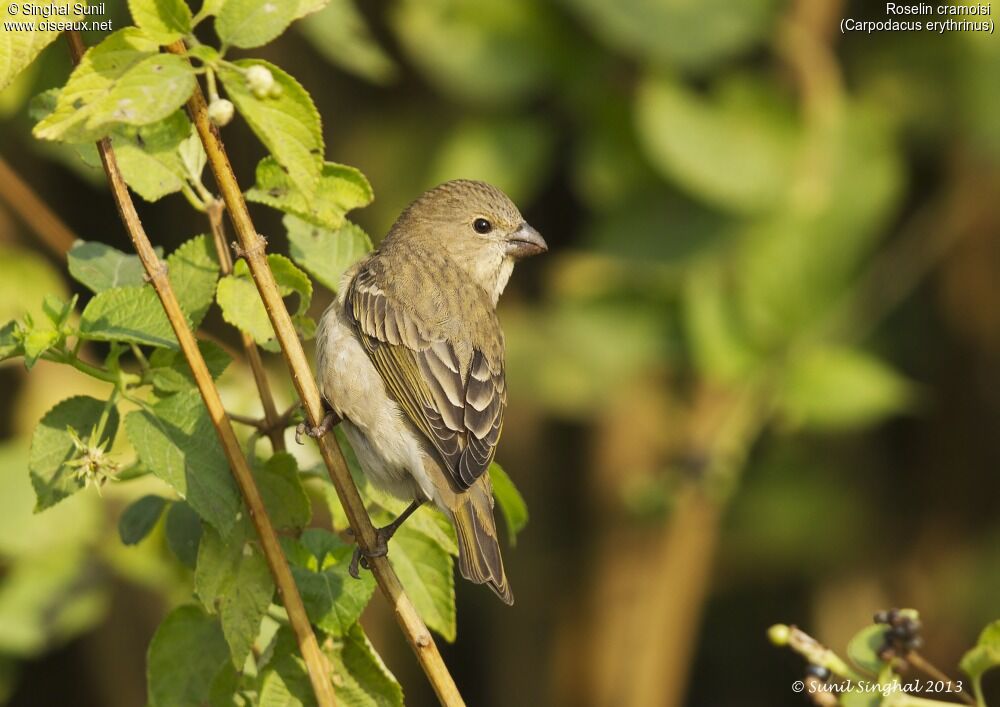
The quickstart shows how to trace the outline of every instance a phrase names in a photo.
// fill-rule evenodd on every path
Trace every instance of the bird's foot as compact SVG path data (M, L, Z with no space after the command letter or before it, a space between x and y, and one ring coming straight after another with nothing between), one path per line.
M387 556L388 550L388 540L392 534L384 532L387 528L376 528L376 542L374 547L370 551L366 552L359 545L355 548L349 568L350 575L355 579L360 579L359 566L367 570L371 570L370 563L367 561L371 558Z
M304 444L302 437L304 435L317 439L323 436L333 427L342 420L335 412L329 411L318 426L310 426L304 422L300 423L296 428L295 437L298 444Z
M387 555L388 549L388 542L406 519L416 511L424 502L423 500L415 500L392 522L384 526L376 528L376 543L370 552L364 552L360 546L355 549L349 569L350 575L356 579L360 579L358 565L366 569L371 569L368 559Z

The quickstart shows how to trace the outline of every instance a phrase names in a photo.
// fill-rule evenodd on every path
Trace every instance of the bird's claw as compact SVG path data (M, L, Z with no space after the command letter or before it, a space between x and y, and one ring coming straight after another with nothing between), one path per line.
M311 426L304 422L300 423L296 428L295 436L296 442L300 445L304 444L302 437L303 435L318 439L323 436L334 426L341 420L334 412L328 412L318 426Z
M355 579L360 579L359 566L367 570L371 570L371 566L368 560L373 558L386 556L388 551L387 539L383 535L380 528L376 530L376 544L370 552L365 552L359 545L355 548L349 568L349 574Z

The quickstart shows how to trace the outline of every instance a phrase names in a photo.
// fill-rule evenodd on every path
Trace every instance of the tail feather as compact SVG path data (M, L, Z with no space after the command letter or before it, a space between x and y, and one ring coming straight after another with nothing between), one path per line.
M456 529L459 548L459 569L464 578L478 584L487 584L507 605L512 605L514 599L504 571L492 508L492 495L487 484L481 482L476 484L464 494L460 505L452 511L452 519Z

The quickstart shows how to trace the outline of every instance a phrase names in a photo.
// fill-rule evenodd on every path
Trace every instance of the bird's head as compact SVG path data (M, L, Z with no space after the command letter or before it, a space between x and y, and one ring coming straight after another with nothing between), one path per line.
M407 208L390 231L387 241L407 241L439 249L491 295L495 304L506 284L516 261L547 251L547 245L539 233L526 222L510 198L495 186L480 181L454 180L440 185L426 192Z

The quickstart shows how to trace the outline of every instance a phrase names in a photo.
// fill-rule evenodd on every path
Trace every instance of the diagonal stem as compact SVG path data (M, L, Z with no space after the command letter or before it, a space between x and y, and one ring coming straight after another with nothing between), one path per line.
M4 160L0 157L0 197L40 238L54 255L63 256L68 252L77 238L73 232L47 205L32 189Z
M304 351L266 259L264 238L256 231L217 129L209 120L204 96L199 84L188 102L188 110L201 138L213 174L254 280L265 306L310 425L318 427L325 415L320 394ZM406 636L441 703L449 707L465 704L427 628L417 613L387 558L383 557L372 558L371 567L381 590L393 608L398 623ZM360 546L368 554L376 545L376 532L358 491L352 480L342 452L331 434L318 439L319 449ZM182 55L187 51L182 40L167 47L173 53Z
M285 429L281 422L263 363L259 349L251 336L240 330L242 344L260 396L266 424L265 433L271 441L273 451L285 451L284 433ZM222 215L225 207L221 201L214 197L206 204L206 208L215 247L223 276L231 274L233 269L233 262L227 245Z
M234 476L246 503L269 567L288 614L318 702L323 707L333 707L335 703L329 665L320 649L277 536L247 462L241 451L240 446L194 335L188 325L166 273L166 267L157 255L144 229L121 174L109 138L104 138L98 144L99 153L121 218L163 307L194 377ZM67 34L75 64L79 62L85 48L78 32L68 30Z

